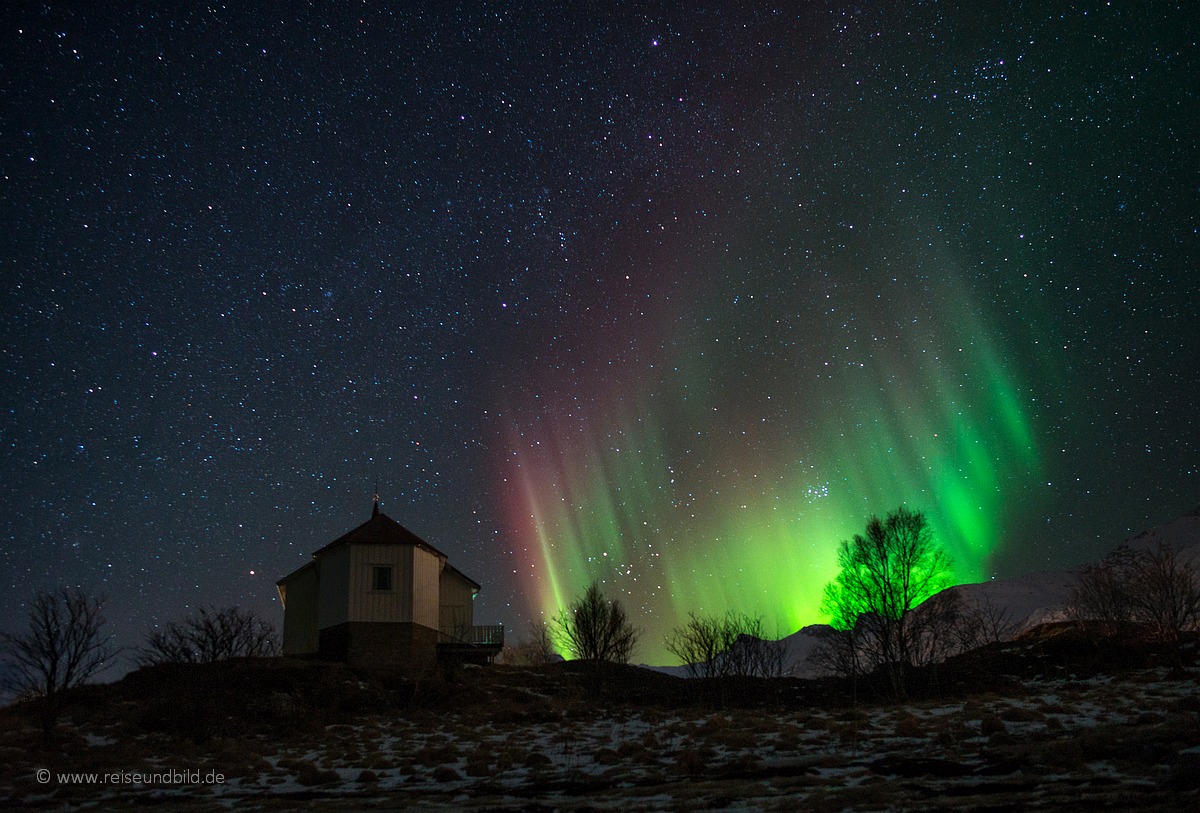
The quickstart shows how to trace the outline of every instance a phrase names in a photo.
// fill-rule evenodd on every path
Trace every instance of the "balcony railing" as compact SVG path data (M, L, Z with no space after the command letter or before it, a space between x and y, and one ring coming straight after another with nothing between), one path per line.
M439 632L439 643L443 644L501 648L504 643L504 625L483 625L481 626L473 626L457 629L450 633L444 632Z

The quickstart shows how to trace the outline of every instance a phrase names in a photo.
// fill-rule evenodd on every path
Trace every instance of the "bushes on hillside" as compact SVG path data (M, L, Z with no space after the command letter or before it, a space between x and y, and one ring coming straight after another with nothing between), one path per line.
M767 639L762 618L730 611L723 616L701 616L691 613L687 623L675 628L667 637L665 642L667 650L677 657L692 677L712 678L733 676L778 677L784 675L786 668L786 649L782 641Z
M945 593L919 613L917 607L949 586L951 559L935 541L924 514L901 506L883 518L870 516L864 533L838 545L839 575L826 586L822 608L830 617L834 631L826 641L825 659L838 673L852 677L878 671L886 674L891 693L898 697L906 696L906 676L913 666L936 659L950 634L958 611L956 594Z
M40 698L44 742L50 742L61 709L63 693L84 684L111 665L120 651L105 628L104 598L90 596L78 588L63 588L56 591L41 591L30 602L25 630L0 633L4 688L19 696Z
M549 625L543 622L535 620L528 624L524 638L504 648L501 659L503 663L515 666L535 666L544 665L561 659L556 652Z
M140 666L170 663L207 663L239 657L268 657L278 654L278 643L274 627L251 612L234 607L220 609L215 607L202 607L179 621L170 621L147 635L146 643L134 655Z
M613 662L623 664L628 663L635 647L640 633L627 616L619 600L606 598L601 591L598 582L592 582L583 595L570 604L556 619L555 628L559 642L563 648L577 659Z
M1194 566L1183 559L1176 548L1162 543L1140 551L1123 544L1099 563L1081 568L1072 592L1071 609L1076 619L1102 622L1110 631L1129 624L1144 624L1157 639L1170 644L1177 644L1183 632L1196 629L1200 622L1200 574Z

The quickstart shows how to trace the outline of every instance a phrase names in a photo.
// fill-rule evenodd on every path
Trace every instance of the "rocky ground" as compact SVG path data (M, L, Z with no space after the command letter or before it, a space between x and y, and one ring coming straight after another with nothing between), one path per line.
M1055 642L1042 637L943 667L936 681L923 682L919 699L896 703L831 682L785 680L716 685L687 681L630 667L594 674L579 663L530 668L466 667L413 680L355 673L341 666L275 660L142 670L111 686L89 687L65 710L54 742L43 746L34 707L24 703L0 713L0 805L6 809L365 810L917 810L1180 810L1200 808L1200 668L1142 649Z

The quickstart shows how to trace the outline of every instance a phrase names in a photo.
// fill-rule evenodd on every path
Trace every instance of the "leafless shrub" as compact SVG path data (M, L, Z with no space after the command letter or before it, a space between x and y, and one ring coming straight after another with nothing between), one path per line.
M784 675L788 666L786 662L786 646L783 641L767 636L762 617L742 614L731 614L726 621L734 633L732 644L727 648L723 657L727 664L727 673L731 675L770 678Z
M689 612L689 619L687 623L672 630L665 639L665 648L685 666L690 676L694 678L708 678L717 677L721 670L721 655L727 647L724 619L717 617L698 616Z
M810 653L808 661L819 673L843 677L851 680L856 694L858 678L864 674L864 659L855 629L838 629L834 627L827 627L816 630L818 641Z
M1137 552L1123 544L1099 563L1084 566L1079 571L1072 589L1071 600L1072 613L1077 619L1097 621L1113 629L1130 621L1132 613L1128 589Z
M194 613L179 621L169 622L148 634L145 645L137 651L135 658L140 666L170 663L206 663L239 657L260 657L273 656L278 653L278 642L273 626L250 612L234 607L222 609L201 607Z
M688 622L672 630L665 640L666 647L687 669L691 677L712 678L730 676L779 677L786 672L786 648L782 641L768 639L761 616L736 613L731 611L722 616L699 616L690 612Z
M952 631L955 646L958 652L966 652L986 645L1011 639L1017 630L1017 624L1008 608L995 604L988 598L984 598L982 602L975 603L968 609L963 610Z
M912 666L933 665L955 655L992 643L1010 639L1017 628L1009 610L986 599L977 603L966 603L957 589L941 591L913 609L908 625L909 639L907 647ZM819 672L847 677L866 674L879 666L884 656L877 644L877 631L868 624L875 619L867 618L862 625L850 630L826 629L808 660Z
M558 659L549 627L546 623L535 620L530 622L527 628L525 637L521 640L505 649L503 653L503 662L510 665L521 666L534 666L550 663Z
M0 643L3 647L7 688L19 695L40 697L42 701L43 738L49 742L61 708L60 693L83 684L112 664L119 651L105 631L104 597L88 597L82 590L63 587L56 591L39 592L29 606L27 628L21 632L0 634Z
M925 665L937 663L961 651L957 633L965 621L960 593L953 590L946 590L931 597L916 608L913 613L912 638L909 647L912 665Z
M1182 559L1177 548L1161 543L1145 550L1136 550L1123 545L1097 564L1080 569L1072 593L1072 611L1076 618L1101 622L1113 629L1132 623L1145 624L1158 639L1175 645L1184 631L1195 629L1200 622L1200 574L1194 566Z
M600 590L598 582L593 582L582 597L573 602L561 612L554 623L560 643L577 659L607 661L618 663L628 663L640 634L626 615L619 601L606 599Z
M907 649L912 666L925 666L939 663L955 655L992 643L1009 639L1017 628L1008 609L994 604L988 599L975 604L967 604L957 590L946 590L928 599L913 610L908 624L909 638ZM884 655L878 644L879 629L871 626L877 619L867 616L851 629L826 628L818 632L819 640L807 660L818 672L850 678L860 677L870 673L884 663Z
M1177 645L1182 632L1196 628L1200 618L1200 575L1193 566L1181 559L1178 550L1165 544L1159 544L1137 559L1131 575L1128 593L1134 619L1148 625L1159 639Z

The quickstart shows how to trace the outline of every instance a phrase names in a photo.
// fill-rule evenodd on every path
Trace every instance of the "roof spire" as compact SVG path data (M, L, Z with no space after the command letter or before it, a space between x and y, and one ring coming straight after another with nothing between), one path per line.
M380 514L380 499L378 487L378 475L376 475L375 482L375 489L373 499L372 519L376 517Z

